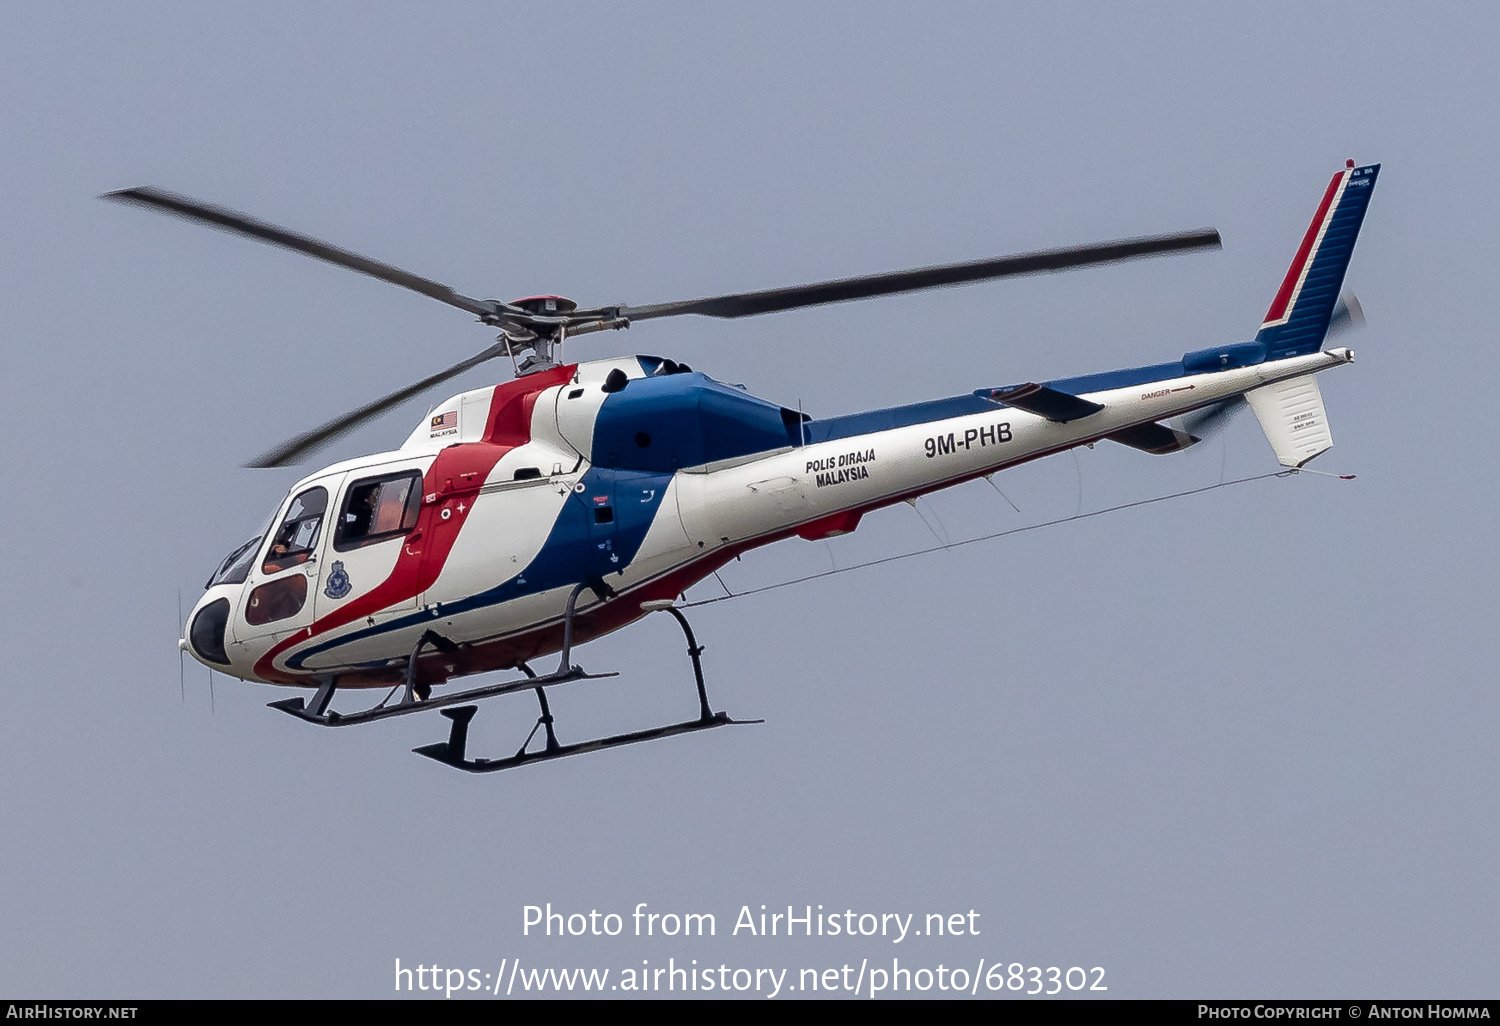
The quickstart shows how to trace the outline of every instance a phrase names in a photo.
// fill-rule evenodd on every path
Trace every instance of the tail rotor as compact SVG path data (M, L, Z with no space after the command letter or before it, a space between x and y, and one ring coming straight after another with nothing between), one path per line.
M1364 325L1365 319L1361 305L1353 293L1347 292L1341 296L1332 313L1326 337L1332 337L1356 330Z
M1201 439L1210 438L1222 431L1233 417L1248 405L1243 396L1236 396L1185 414L1180 419L1181 429ZM1366 320L1360 302L1352 292L1346 292L1338 299L1331 316L1326 336L1333 337L1356 331L1364 326Z

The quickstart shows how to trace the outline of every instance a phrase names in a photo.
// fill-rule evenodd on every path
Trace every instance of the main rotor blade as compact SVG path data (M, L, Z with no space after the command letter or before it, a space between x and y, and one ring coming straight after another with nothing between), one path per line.
M99 198L143 207L300 252L414 291L479 316L495 312L495 304L461 295L445 285L298 233L251 217L242 213L148 186L107 193Z
M317 428L299 435L247 462L246 467L259 468L281 467L293 464L352 429L440 383L488 360L508 353L504 343L500 341L477 355L337 418Z
M776 289L637 307L621 307L618 314L632 321L687 314L732 318L940 287L948 287L993 279L1095 265L1178 251L1221 247L1220 235L1214 228L1176 234L1130 239L907 270Z

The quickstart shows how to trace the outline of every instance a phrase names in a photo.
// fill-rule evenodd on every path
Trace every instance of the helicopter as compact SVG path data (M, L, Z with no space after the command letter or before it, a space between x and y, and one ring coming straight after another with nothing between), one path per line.
M452 722L447 739L413 751L464 771L486 772L754 720L735 720L708 702L699 644L679 604L684 591L751 549L794 537L817 540L852 532L869 512L1080 446L1108 441L1160 456L1188 449L1243 405L1252 408L1280 464L1299 470L1334 444L1315 374L1353 361L1349 348L1323 348L1329 335L1361 318L1357 302L1339 296L1380 165L1348 162L1330 180L1255 338L1186 353L1179 360L1070 378L980 388L969 394L823 419L754 396L667 357L635 356L567 363L560 358L564 340L669 316L738 317L1221 246L1218 231L1205 229L678 302L584 308L561 296L532 296L506 303L461 295L448 286L242 213L148 186L101 196L303 253L437 299L499 331L496 342L474 356L278 445L247 465L288 466L370 419L487 360L510 357L514 379L455 395L434 406L397 449L326 466L296 483L255 537L236 548L218 566L186 620L178 648L211 669L245 680L312 690L269 706L319 726L346 726L437 709ZM553 685L610 677L573 664L574 648L656 612L673 616L685 636L696 685L699 715L683 722L571 744L560 744L546 695ZM467 731L482 698L533 690L541 713L514 756L470 759ZM389 689L375 705L349 713L331 708L336 692ZM454 680L499 671L519 671L503 681L434 694ZM539 674L530 663L559 653L557 669Z

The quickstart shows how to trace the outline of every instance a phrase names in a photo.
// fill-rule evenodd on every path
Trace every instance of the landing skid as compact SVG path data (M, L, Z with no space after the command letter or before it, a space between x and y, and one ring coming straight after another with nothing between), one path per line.
M712 714L708 719L699 719L567 745L549 745L540 751L528 752L525 744L514 756L500 759L465 759L468 725L478 707L470 705L442 711L442 715L453 720L449 740L415 748L414 752L470 773L487 773L560 758L729 725L764 723L764 720L736 720L721 712Z
M308 705L301 696L272 702L269 706L320 726L338 726L369 722L438 708L452 723L448 740L419 747L412 751L467 772L483 773L729 725L758 724L765 720L735 720L722 711L712 711L707 699L700 657L702 651L685 617L667 600L642 603L645 611L667 611L677 620L686 637L700 706L698 719L566 745L558 744L544 688L567 682L615 677L617 673L591 674L569 663L577 598L586 587L608 592L602 582L582 582L575 588L567 603L562 657L556 672L539 677L524 663L517 664L526 677L433 698L430 687L417 679L417 660L423 648L430 644L442 650L452 650L454 643L431 631L424 633L410 655L404 681L404 695L395 705L388 702L403 685L399 684L376 706L356 713L340 713L329 708L338 681L335 677L324 682ZM473 701L530 688L537 696L542 714L514 756L498 759L466 758L468 728L479 707ZM545 728L545 746L538 752L527 750L541 728Z

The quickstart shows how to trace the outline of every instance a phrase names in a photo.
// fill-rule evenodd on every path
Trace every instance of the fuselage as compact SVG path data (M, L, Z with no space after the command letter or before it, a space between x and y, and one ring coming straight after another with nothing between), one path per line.
M790 536L817 539L854 530L865 512L1349 361L1347 349L1249 363L1240 346L1185 356L1182 361L1048 384L1101 409L1065 420L997 400L1003 389L826 420L813 420L655 357L630 357L559 367L460 395L438 405L398 450L339 463L306 477L291 489L263 536L225 561L189 619L187 647L200 662L243 679L308 686L336 676L340 687L390 685L400 680L413 649L429 630L454 644L420 657L421 679L430 682L499 669L560 649L567 597L581 581L594 585L580 597L574 639L584 642L641 618L643 602L673 598L742 552Z

